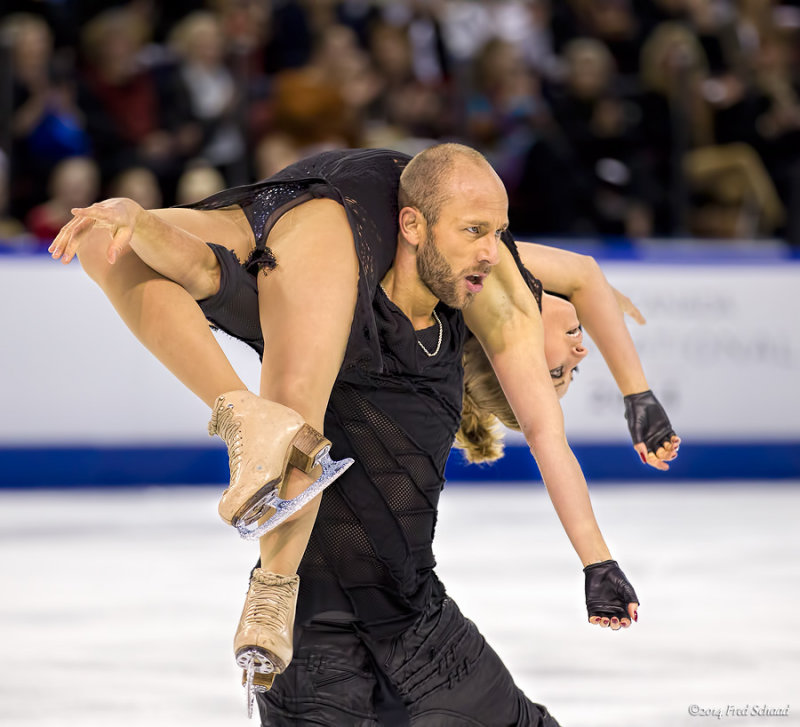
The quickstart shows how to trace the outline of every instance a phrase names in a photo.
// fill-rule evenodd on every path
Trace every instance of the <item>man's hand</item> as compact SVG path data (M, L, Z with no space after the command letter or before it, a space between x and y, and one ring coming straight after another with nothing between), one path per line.
M138 203L126 198L113 198L92 205L88 207L71 209L74 218L62 228L48 249L54 259L61 259L64 264L68 264L78 252L83 241L83 234L93 227L99 227L109 229L110 239L106 252L106 258L110 264L114 264L121 254L130 248L134 230L140 215L144 210Z
M584 568L585 578L585 593L589 623L605 628L609 627L613 630L630 627L632 621L637 621L639 601L632 586L614 560L608 560L588 565Z
M625 416L634 446L643 462L665 472L669 468L668 462L677 457L681 440L674 432L665 411L651 391L647 390L641 393L631 394L624 397L625 409Z

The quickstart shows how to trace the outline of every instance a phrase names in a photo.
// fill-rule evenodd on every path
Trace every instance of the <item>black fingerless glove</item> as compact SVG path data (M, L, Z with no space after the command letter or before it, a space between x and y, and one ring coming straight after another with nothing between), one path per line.
M648 452L655 452L662 446L665 441L670 441L675 434L665 411L651 390L635 394L624 396L625 416L634 445L643 441Z
M619 567L616 561L609 560L588 565L584 568L585 578L585 594L588 614L590 618L596 616L610 618L630 618L627 605L632 602L640 603L633 588Z

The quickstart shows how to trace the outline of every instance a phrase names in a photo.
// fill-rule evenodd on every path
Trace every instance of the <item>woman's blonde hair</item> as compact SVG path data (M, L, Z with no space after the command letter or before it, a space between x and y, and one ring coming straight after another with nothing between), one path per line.
M486 355L477 339L473 337L469 339L465 345L462 359L464 370L464 385L461 424L456 436L455 446L464 450L467 460L473 463L492 462L502 457L504 448L501 424L511 429L519 431L520 427Z

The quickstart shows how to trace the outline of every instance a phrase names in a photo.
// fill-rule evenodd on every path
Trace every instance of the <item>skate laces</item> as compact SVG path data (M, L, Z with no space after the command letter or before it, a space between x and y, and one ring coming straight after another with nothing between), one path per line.
M224 398L220 397L220 401L217 407L213 410L211 419L208 426L209 435L218 434L228 446L230 477L232 482L238 478L240 471L242 460L243 439L241 429L241 420L235 416L233 404L224 405Z
M251 588L248 594L245 618L245 622L249 625L254 625L283 628L288 619L288 615L293 605L296 592L297 578L287 578L281 581L262 581L257 575L252 578Z

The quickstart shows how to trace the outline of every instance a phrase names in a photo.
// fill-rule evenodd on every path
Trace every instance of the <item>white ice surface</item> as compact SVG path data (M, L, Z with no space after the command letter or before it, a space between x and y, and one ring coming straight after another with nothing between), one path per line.
M598 518L610 547L642 598L639 623L626 632L614 633L585 624L580 565L540 485L521 487L449 485L443 493L436 545L440 576L462 609L478 625L531 699L546 704L564 727L698 727L712 724L783 727L800 725L800 484L749 483L742 485L596 486L591 493ZM244 697L230 647L256 550L217 518L215 488L154 488L0 493L0 726L5 727L173 727L225 727L248 724ZM789 710L788 716L734 716L733 709L752 711L754 706ZM690 716L690 706L719 711L721 716Z

